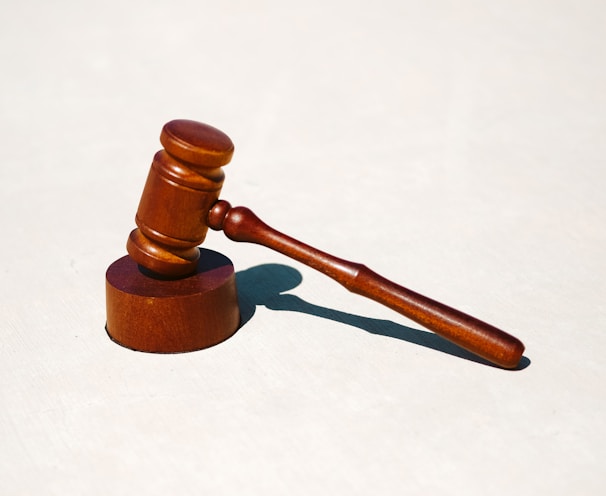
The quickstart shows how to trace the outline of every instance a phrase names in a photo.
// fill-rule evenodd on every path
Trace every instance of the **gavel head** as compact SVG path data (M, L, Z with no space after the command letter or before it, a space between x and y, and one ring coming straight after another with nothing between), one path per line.
M210 209L217 200L224 180L224 174L221 167L229 163L234 151L233 143L227 135L209 125L187 120L174 120L163 126L160 139L164 149L155 154L136 215L137 229L132 231L127 242L127 252L138 264L153 272L166 277L181 277L196 271L199 255L198 245L203 242L208 228L206 219Z

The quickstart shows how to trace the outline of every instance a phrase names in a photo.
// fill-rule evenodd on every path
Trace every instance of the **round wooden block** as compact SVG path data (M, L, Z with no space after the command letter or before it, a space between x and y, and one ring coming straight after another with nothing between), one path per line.
M130 257L126 256L114 262L107 270L106 279L107 332L112 339L121 345L139 351L166 353L188 352L210 347L223 341L235 333L240 323L240 316L233 264L227 257L211 250L201 249L197 270L193 275L179 279L162 279L145 271Z

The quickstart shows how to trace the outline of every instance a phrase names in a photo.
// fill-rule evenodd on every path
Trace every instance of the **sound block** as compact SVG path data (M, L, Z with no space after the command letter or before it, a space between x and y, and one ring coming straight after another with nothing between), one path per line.
M194 275L178 279L163 279L141 268L129 255L114 262L107 270L106 279L107 332L112 340L123 346L134 350L158 353L176 353L194 351L209 347L224 341L237 331L240 321L240 316L233 263L222 254L206 249L200 249L200 258Z

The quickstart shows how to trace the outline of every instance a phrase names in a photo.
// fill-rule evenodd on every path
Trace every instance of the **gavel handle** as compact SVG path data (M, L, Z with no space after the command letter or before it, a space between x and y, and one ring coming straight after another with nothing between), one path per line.
M319 271L334 279L350 291L372 299L389 307L466 350L504 368L516 368L525 350L522 342L510 334L450 307L394 283L370 270L366 266L341 259L307 245L272 228L259 219L251 210L245 207L232 207L227 201L218 201L209 212L208 225L215 230L223 230L227 237L235 241L256 243L268 247Z

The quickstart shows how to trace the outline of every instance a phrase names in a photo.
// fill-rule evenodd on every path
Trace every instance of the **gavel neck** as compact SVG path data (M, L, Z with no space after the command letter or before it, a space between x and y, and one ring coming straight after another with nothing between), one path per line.
M222 230L228 238L234 241L260 244L324 273L347 287L350 281L356 277L362 265L353 263L334 256L310 246L283 233L271 227L258 218L249 208L240 206L234 208L226 201L221 200L216 202L209 212L208 224L211 229Z

